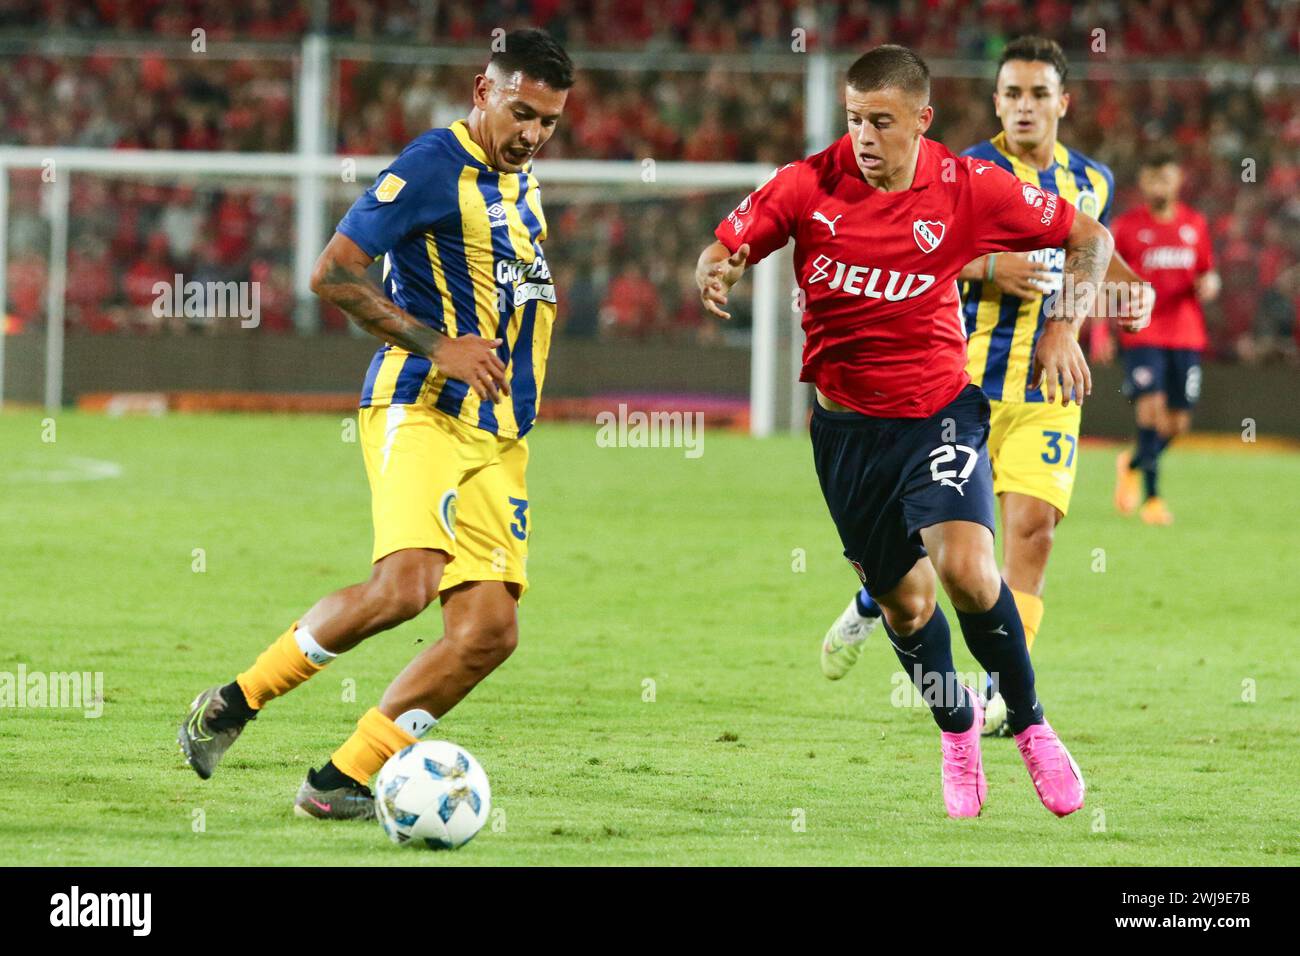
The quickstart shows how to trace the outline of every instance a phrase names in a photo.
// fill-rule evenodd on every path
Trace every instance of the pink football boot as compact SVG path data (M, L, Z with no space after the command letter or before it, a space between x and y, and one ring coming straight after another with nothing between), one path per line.
M962 687L972 704L974 715L970 729L961 733L941 732L942 762L942 784L944 800L948 815L955 819L978 816L987 795L987 783L982 767L980 741L983 722L983 707L977 694L970 687Z
M1085 784L1078 766L1048 723L1043 723L1030 726L1014 737L1041 802L1058 817L1064 817L1081 808L1084 802Z

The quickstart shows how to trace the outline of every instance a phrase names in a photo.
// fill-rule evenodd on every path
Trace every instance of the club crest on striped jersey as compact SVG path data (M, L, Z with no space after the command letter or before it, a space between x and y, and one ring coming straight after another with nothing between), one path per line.
M458 491L453 488L444 493L439 504L438 517L444 528L454 542L456 538L455 532Z
M913 222L913 232L915 240L923 253L930 253L939 245L945 235L945 224L938 220L918 220Z
M387 173L375 188L375 196L377 201L386 203L394 200L406 184L405 180L392 173Z

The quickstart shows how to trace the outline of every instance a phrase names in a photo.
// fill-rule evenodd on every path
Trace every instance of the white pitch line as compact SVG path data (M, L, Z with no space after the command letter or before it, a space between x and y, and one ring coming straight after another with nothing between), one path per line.
M12 473L7 477L9 482L60 483L106 480L121 477L123 469L119 463L97 459L81 457L70 457L60 467L47 469L20 471Z

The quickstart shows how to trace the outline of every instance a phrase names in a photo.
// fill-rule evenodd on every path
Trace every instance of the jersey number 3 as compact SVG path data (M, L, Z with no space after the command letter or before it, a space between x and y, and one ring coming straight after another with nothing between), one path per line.
M508 496L508 502L512 507L515 520L510 524L510 530L513 536L522 541L527 539L527 514L528 500Z

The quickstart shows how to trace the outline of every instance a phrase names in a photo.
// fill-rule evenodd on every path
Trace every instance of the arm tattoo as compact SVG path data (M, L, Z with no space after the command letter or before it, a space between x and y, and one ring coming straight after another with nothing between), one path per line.
M421 323L388 299L377 286L364 275L352 271L338 263L332 261L327 268L319 292L320 296L343 310L363 330L394 346L436 360L438 350L447 339L445 335Z
M1075 274L1076 280L1096 283L1104 277L1105 265L1102 259L1102 254L1105 243L1099 236L1082 241L1076 248L1072 249L1065 263L1065 271Z
M1064 281L1062 294L1069 298L1069 307L1049 309L1047 315L1048 320L1065 322L1076 331L1087 316L1091 314L1102 290L1098 287L1103 279L1109 258L1104 237L1097 236L1085 239L1069 250L1064 267Z

